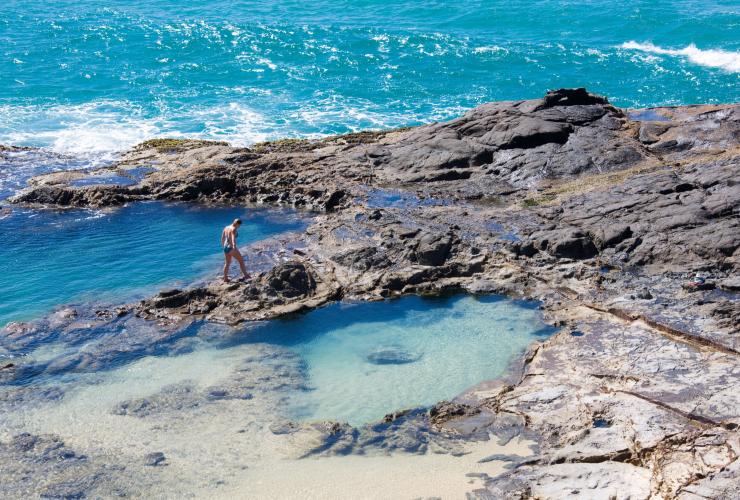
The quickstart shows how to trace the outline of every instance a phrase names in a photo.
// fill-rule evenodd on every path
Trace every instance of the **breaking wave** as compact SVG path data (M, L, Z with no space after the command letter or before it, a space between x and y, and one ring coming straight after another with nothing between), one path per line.
M693 63L707 67L716 68L720 68L730 72L736 73L740 72L740 52L727 51L716 49L702 50L691 44L681 49L668 49L657 46L651 43L639 43L634 41L631 41L623 43L620 48L624 49L635 50L656 54L684 57Z

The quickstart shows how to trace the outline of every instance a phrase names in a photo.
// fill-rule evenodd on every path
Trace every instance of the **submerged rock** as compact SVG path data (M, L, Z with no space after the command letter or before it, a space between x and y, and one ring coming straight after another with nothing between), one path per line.
M166 460L165 454L161 452L154 452L147 454L144 458L144 465L154 467L167 465Z
M413 363L421 359L422 355L417 353L413 353L396 346L380 347L366 355L366 360L371 363L380 365L395 364L404 364Z
M104 464L76 452L70 448L58 436L23 433L13 437L10 441L0 441L0 468L3 472L3 478L0 482L0 497L5 498L50 498L71 499L113 495L125 497L126 493L119 469L112 474L113 470Z

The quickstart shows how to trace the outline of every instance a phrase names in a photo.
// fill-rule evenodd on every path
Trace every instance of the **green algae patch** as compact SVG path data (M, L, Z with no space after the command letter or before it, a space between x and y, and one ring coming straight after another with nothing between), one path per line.
M403 132L411 129L413 127L402 127L385 130L371 130L333 135L325 137L321 139L308 139L288 138L271 141L259 142L249 147L250 151L261 154L274 153L294 153L309 152L319 148L334 145L349 145L370 144L375 142L389 134L394 133Z
M158 138L147 140L137 145L134 149L138 150L155 149L160 152L175 151L182 151L210 146L229 146L229 143L222 141L216 141L192 139Z
M320 146L320 141L304 139L287 138L273 141L268 141L256 143L249 148L253 152L262 154L271 153L287 153L308 152Z

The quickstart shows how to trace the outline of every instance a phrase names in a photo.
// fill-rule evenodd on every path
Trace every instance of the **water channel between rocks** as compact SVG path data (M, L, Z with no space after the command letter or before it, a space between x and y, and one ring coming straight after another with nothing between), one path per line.
M218 275L223 259L219 243L220 229L236 217L243 217L244 223L240 231L239 244L246 245L285 231L302 229L306 225L294 212L285 210L232 207L208 208L151 202L139 203L108 211L83 210L55 211L40 211L16 208L0 220L0 290L0 328L9 321L29 320L57 306L72 302L105 300L122 301L156 292L157 288Z

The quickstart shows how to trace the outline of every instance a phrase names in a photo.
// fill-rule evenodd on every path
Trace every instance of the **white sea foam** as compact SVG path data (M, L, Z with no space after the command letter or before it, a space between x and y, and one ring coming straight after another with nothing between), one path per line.
M622 44L620 48L657 54L684 57L693 63L707 67L716 68L720 68L730 72L736 73L740 72L740 52L728 51L717 49L702 50L691 44L681 49L668 49L649 43L639 43L634 41L630 41Z
M106 160L146 139L164 136L180 138L184 137L223 140L239 145L246 145L267 139L276 132L274 125L258 113L239 103L228 103L212 107L201 107L171 110L166 108L149 114L139 107L126 102L114 101L101 101L76 105L6 105L0 106L0 144L7 144L43 147L58 153L101 160Z
M81 104L25 105L0 105L0 144L41 147L53 152L69 156L76 161L69 168L78 168L81 161L86 166L113 160L122 152L145 140L156 137L190 138L226 141L236 146L248 146L256 142L287 137L315 138L343 131L355 131L368 128L385 128L448 119L465 111L464 107L448 102L434 103L423 112L407 109L392 112L366 99L350 99L335 94L327 97L282 110L272 116L266 116L240 100L225 102L212 106L170 106L163 104L147 107L124 101L99 101ZM386 81L393 75L388 71Z
M473 48L473 53L477 54L488 53L499 53L508 54L509 50L501 46L495 45L490 46L482 46Z
M99 102L76 105L32 106L19 106L5 105L0 107L0 143L45 147L59 153L78 155L90 154L99 156L124 149L157 133L157 124L141 117L141 112L133 107L110 102Z

